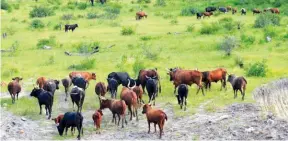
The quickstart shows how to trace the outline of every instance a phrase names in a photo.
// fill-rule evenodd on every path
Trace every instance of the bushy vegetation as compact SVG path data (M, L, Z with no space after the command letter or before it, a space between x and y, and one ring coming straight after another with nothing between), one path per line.
M11 36L15 34L16 33L16 29L14 27L10 26L5 28L4 29L3 31L9 35L11 35Z
M32 21L30 25L30 28L33 29L41 29L45 27L45 24L39 19L36 19L32 20Z
M139 60L141 59L138 57L135 59L135 61L132 66L135 78L138 74L138 73L141 69L145 69L145 65L143 60Z
M225 36L223 40L219 45L219 48L224 51L227 56L230 56L233 49L239 46L239 42L237 38L234 36Z
M234 31L232 30L236 29L236 25L231 17L226 17L221 19L220 18L219 22L222 26L222 27L228 31Z
M139 38L144 41L148 41L152 39L152 37L150 36L143 36Z
M63 20L72 20L74 16L73 14L63 14L61 18Z
M6 10L11 12L12 10L11 6L8 4L6 0L1 0L1 8L2 10Z
M182 8L181 13L180 15L183 16L190 16L195 15L198 11L198 9L190 6L188 7L186 7Z
M97 14L95 13L87 13L87 19L93 19L97 18Z
M186 29L186 32L193 32L195 28L194 24L192 25L188 25Z
M235 58L235 65L240 66L238 67L242 68L244 67L244 63L243 58L242 58L238 56L238 57Z
M278 33L275 27L272 26L268 26L264 28L264 35L265 39L267 36L271 37L275 37L279 34Z
M220 29L221 28L218 22L213 22L215 23L208 24L204 24L200 30L200 33L203 34L213 34L217 33Z
M135 29L131 26L123 26L121 32L122 35L131 35L135 34Z
M268 67L266 64L266 61L264 60L261 62L257 62L250 64L248 68L246 68L246 75L249 76L261 77L265 77L267 73Z
M255 41L256 40L255 36L251 35L242 34L241 37L241 42L245 44L246 45L252 45Z
M37 6L33 8L32 11L31 10L29 14L31 18L38 17L45 17L55 15L55 14L54 10L51 9L47 7L39 6L38 8Z
M137 0L137 3L151 3L151 0Z
M55 47L56 45L56 37L55 36L51 36L47 39L42 39L38 40L38 42L36 46L37 46L37 49L43 49L43 46L46 46L44 45L49 46Z
M68 69L73 70L86 70L93 69L95 66L95 59L90 58L92 59L87 58L83 60L78 64L74 64L69 66Z
M164 0L156 0L155 3L154 7L155 6L163 6L161 7L166 6L166 1Z
M76 44L75 45L74 43L73 48L75 48L78 53L91 53L94 49L95 47L99 46L100 43L98 42L81 42Z
M151 46L146 44L143 44L139 46L142 48L143 55L146 56L144 57L150 60L157 60L159 58L161 51L162 53L162 48L158 47L151 47Z
M270 14L266 13L268 14L262 14L257 17L255 21L254 26L256 28L263 28L270 25L275 26L279 26L280 24L280 20L281 20L280 16L276 15L277 14L272 14L268 13Z
M80 10L85 10L88 6L88 4L84 2L81 2L77 4L77 8Z
M51 55L46 62L45 65L51 65L55 63L55 57L52 55Z
M62 23L61 25L61 23L57 23L59 24L54 25L53 30L61 30Z
M176 19L174 19L169 22L173 25L177 25L178 24L178 20Z

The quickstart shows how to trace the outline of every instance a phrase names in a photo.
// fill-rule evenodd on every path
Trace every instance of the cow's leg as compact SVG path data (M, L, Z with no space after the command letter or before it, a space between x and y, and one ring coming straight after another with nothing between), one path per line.
M159 131L160 133L160 137L159 137L161 140L162 132L162 124L161 126L162 122L160 122L162 121L158 122Z
M41 115L42 113L42 107L40 103L39 102L40 112L39 114Z
M176 91L177 87L175 84L174 89L174 95L176 95Z
M201 87L200 85L200 87L202 91L202 95L205 96L204 90L202 85Z
M220 83L221 81L221 86L220 91L222 91L223 84L223 80L221 78Z
M184 108L183 107L183 97L180 97L180 109Z
M150 122L148 120L148 135L150 132Z
M74 101L72 99L73 111L75 111L74 105Z
M128 109L130 113L130 122L132 119L132 113L131 104L130 106L129 104Z
M118 127L120 123L120 114L117 114L118 118Z
M127 124L125 116L125 112L122 116L121 114L122 118L122 128L124 128L124 120L126 122L126 126ZM120 115L119 116L120 118ZM119 118L119 120L120 120L120 119Z
M115 119L115 114L113 112L112 123L113 123ZM116 122L115 123L116 125Z
M68 93L68 88L65 87L65 92L66 96L65 97L65 101L67 101Z
M243 92L241 88L240 91L242 96L242 100L244 100L245 93L244 90Z
M52 118L51 117L52 111L52 105L49 105L49 115L48 119Z
M45 105L45 107L46 117L48 114L48 105Z
M135 108L136 120L137 121L139 121L138 116L138 114L137 107L133 107Z
M10 93L10 95L12 100L12 104L14 104L13 99L13 94Z
M213 84L209 81L208 85L209 83L209 91L211 91L211 84Z
M67 136L68 127L65 127L65 135ZM72 128L72 127L71 126L71 128Z
M155 129L154 133L156 133L156 123L154 123L154 129Z
M184 101L185 99L185 104L184 111L186 111L187 101L187 96L185 96Z
M77 139L80 140L80 134L81 128L79 124L77 127L78 132ZM82 129L82 131L83 131L83 130Z
M146 84L141 84L141 85L143 89L143 93L146 94L145 88L146 86Z
M18 97L19 93L17 93L17 99L18 101Z

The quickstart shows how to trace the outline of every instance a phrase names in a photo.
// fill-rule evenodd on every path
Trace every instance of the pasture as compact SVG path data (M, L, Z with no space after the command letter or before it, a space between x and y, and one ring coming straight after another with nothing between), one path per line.
M13 1L7 0L13 11L1 10L1 35L5 32L9 35L5 38L1 37L1 49L8 50L13 46L17 47L14 52L1 52L1 82L9 83L12 77L23 76L22 86L24 92L30 94L37 78L41 76L60 80L68 76L71 71L84 71L95 72L97 77L96 81L91 80L89 87L86 91L83 112L90 116L100 106L94 90L96 83L102 81L107 85L107 75L114 71L124 71L129 73L131 77L136 78L140 69L149 68L157 68L160 76L162 91L156 99L156 105L164 110L166 104L171 104L177 117L194 115L201 104L210 101L203 107L207 112L214 112L233 103L254 103L251 92L258 86L273 80L288 76L288 14L284 12L288 8L288 4L282 1L279 26L270 26L263 28L254 28L255 19L261 15L253 15L251 11L254 7L261 9L268 7L273 7L272 2L260 4L250 3L236 6L234 0L224 1L225 0L203 1L189 0L185 1L165 0L166 6L158 6L154 4L159 0L151 0L151 3L137 3L137 0L110 0L104 5L97 3L92 7L90 3L85 0L78 0L78 4L74 4L76 0L49 0L27 1L21 0ZM207 91L204 97L200 92L197 96L195 83L189 89L187 111L181 110L173 93L174 87L167 74L166 68L173 68L180 67L186 69L197 69L201 71L211 70L221 67L226 68L228 73L245 77L248 82L245 99L243 102L238 94L238 98L234 100L231 85L227 82L227 91L220 91L220 82L212 84L211 91ZM39 110L37 99L24 96L20 98L12 105L11 98L1 99L1 107L5 102L8 111L20 116L24 116L35 121L44 120L44 115L39 115ZM195 15L182 17L181 12L185 7L193 7L203 12L205 8L210 5L219 6L227 6L238 7L238 13L232 16L232 12L217 14L197 20ZM61 103L65 103L64 98L64 89L62 84L57 92L53 108L52 117L56 117L59 113L63 113L72 110L72 106L70 96L64 107ZM234 36L237 40L237 48L233 49L229 57L219 46L226 36ZM33 18L28 15L34 6L48 7L54 11L54 15L38 18ZM264 61L266 74L262 77L248 76L247 72L252 64ZM100 51L89 56L65 56L65 51L77 53L91 51L91 47L95 47L97 44ZM149 17L139 20L135 20L135 13L141 9L147 13ZM64 32L64 24L77 24L80 26L73 31ZM31 29L31 22L36 19L40 20L43 24L43 28ZM83 135L94 134L93 125L83 125L90 128ZM203 27L216 26L207 34L203 33ZM244 68L240 68L235 62L239 58L244 62ZM121 35L124 28L132 31L132 35ZM243 7L247 9L247 15L241 15L239 10ZM39 41L44 39L50 40L36 47ZM51 46L50 50L41 49L44 45ZM7 87L1 87L1 93L7 92ZM143 117L141 107L138 111L139 117ZM266 41L266 36L271 36L271 42ZM122 86L119 86L117 97L119 97ZM110 121L110 115L105 115L106 121ZM57 132L54 139L61 139ZM148 102L147 93L144 97L144 101ZM236 28L239 22L241 29ZM63 29L57 28L60 23ZM111 97L108 92L105 97ZM79 6L84 4L86 8Z

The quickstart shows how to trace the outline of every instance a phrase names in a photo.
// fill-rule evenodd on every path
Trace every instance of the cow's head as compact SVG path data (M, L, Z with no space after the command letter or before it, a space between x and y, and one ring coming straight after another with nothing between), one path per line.
M78 24L75 24L75 27L78 27Z
M60 136L62 136L64 131L64 128L59 126L57 126L58 131Z
M38 96L41 92L43 90L35 87L34 87L31 93L30 92L30 96L38 97Z
M145 113L152 108L151 105L152 104L144 104L142 112L142 114L146 114Z
M227 80L228 82L232 83L236 76L233 74L229 74Z
M97 112L99 112L102 117L103 115L102 110L100 109L98 109Z
M94 73L92 73L92 79L95 80L96 80L96 74Z
M56 84L56 89L60 89L59 88L60 81L58 80L54 80L55 86Z
M11 79L14 81L20 82L23 78L19 77L15 77Z
M104 97L100 96L100 110L107 108L109 108L111 103L111 100L108 99Z
M173 81L174 77L174 73L180 68L176 67L178 68L171 68L167 70L167 75L171 76L170 77L170 81Z

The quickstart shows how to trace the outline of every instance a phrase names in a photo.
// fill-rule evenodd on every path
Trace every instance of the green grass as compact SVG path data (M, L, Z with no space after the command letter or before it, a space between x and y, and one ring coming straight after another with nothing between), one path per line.
M234 56L240 56L245 62L244 66L265 59L267 60L268 72L265 78L261 78L247 77L248 84L244 102L253 102L251 93L253 89L262 84L275 79L288 76L288 42L279 38L273 38L271 43L258 44L261 40L265 40L264 35L264 29L259 29L253 28L254 22L257 16L253 16L249 10L246 16L242 16L238 13L234 16L230 13L203 19L198 21L195 16L179 16L183 7L188 4L183 1L166 1L166 7L154 7L155 0L148 4L144 11L149 14L148 18L138 21L135 20L135 11L130 13L129 8L137 9L139 4L133 4L129 1L123 1L119 2L109 1L107 5L96 4L93 8L89 4L85 10L80 10L76 7L74 10L68 9L66 5L68 1L63 0L55 11L55 15L40 19L46 26L40 30L30 30L29 25L34 18L29 18L29 13L32 9L32 6L38 6L48 4L43 0L39 0L39 2L29 1L21 1L19 10L15 9L10 13L6 11L1 10L1 31L11 27L17 27L15 33L2 40L1 45L2 49L8 49L17 40L19 44L18 50L15 54L5 53L1 53L1 81L9 82L13 76L24 76L24 83L31 78L36 81L39 76L45 76L49 78L61 79L67 76L71 70L67 68L73 64L78 64L86 57L76 56L66 56L63 51L75 51L75 45L84 42L88 43L95 42L99 42L100 52L88 58L95 60L95 64L86 71L96 72L97 76L97 82L102 81L106 83L106 78L109 73L113 71L121 71L117 64L122 65L121 70L127 71L131 76L135 76L133 69L135 58L142 59L146 68L158 68L161 78L162 92L156 100L157 103L171 103L177 116L191 115L196 112L197 107L202 103L208 100L212 100L212 102L206 105L205 109L209 111L214 111L228 104L242 102L239 93L237 99L233 99L233 93L229 84L228 91L219 91L220 84L212 83L212 90L207 92L205 97L200 93L196 95L196 86L192 85L189 90L188 105L186 112L181 110L173 93L174 87L166 74L165 68L180 66L187 69L211 70L220 67L225 67L229 73L246 76L244 70L235 65ZM25 116L34 119L44 118L44 115L39 116L39 111L37 99L33 98L20 98L13 106L10 99L1 99L1 103L8 103L8 110L18 115ZM226 57L225 54L217 49L217 45L223 38L227 34L236 36L239 40L243 34L255 36L255 42L247 47L247 45L243 44L232 52L231 57ZM240 31L236 29L228 32L222 27L214 33L210 35L202 35L200 31L203 25L217 22L221 19L230 17L235 21L241 21L244 25ZM106 8L121 5L120 13L116 19L112 20L108 18L90 19L85 18L89 12L93 12L103 14ZM87 91L85 100L83 110L94 110L100 106L94 92L95 81L92 81ZM42 39L47 39L52 36L55 37L56 43L51 50L41 50L37 49L37 42ZM280 14L282 19L279 27L275 27L281 37L287 33L287 26L288 17ZM145 43L148 45L153 53L157 55L156 59L148 59L143 52L141 45ZM64 33L63 27L66 23L72 24L76 23L80 26L73 32ZM177 16L172 18L177 20L177 24L171 25L171 18L165 18L161 16L154 16L158 13L164 13L168 11L170 15ZM122 27L133 27L135 32L134 34L127 36L121 35ZM194 4L202 9L206 6L212 4L196 1ZM74 15L72 19L66 21L60 18L67 13ZM187 26L193 25L193 32L186 34ZM54 56L54 63L46 65L50 56ZM226 5L233 4L233 0L218 2ZM62 30L54 30L55 25L62 23ZM123 55L127 55L127 60L124 64L120 64ZM57 115L57 106L53 106L53 115ZM169 32L179 32L182 34L166 34ZM287 8L287 4L282 4L281 9ZM146 103L148 100L147 95L143 95ZM111 49L105 47L115 44ZM54 139L62 139L59 136ZM8 2L14 4L19 2ZM256 5L249 5L250 8ZM32 86L26 90L31 90ZM5 87L1 91L6 91ZM56 91L56 95L61 94ZM14 22L13 18L18 20Z

